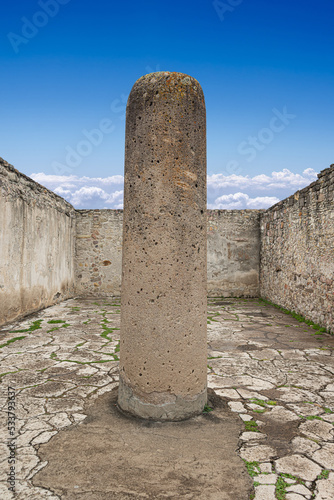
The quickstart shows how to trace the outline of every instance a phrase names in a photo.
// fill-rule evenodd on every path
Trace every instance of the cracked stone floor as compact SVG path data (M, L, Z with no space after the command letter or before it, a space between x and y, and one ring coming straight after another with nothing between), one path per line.
M208 384L223 401L230 411L239 416L243 427L236 452L243 460L254 485L249 499L262 500L300 500L305 499L334 500L334 336L323 333L256 299L208 299ZM63 497L45 488L34 486L34 476L48 464L39 458L39 447L66 428L83 425L86 415L85 404L117 387L119 346L120 302L118 298L79 299L78 297L49 308L19 322L14 322L0 329L0 385L1 451L0 499L58 499ZM15 445L15 494L8 490L9 459L10 455L9 440Z

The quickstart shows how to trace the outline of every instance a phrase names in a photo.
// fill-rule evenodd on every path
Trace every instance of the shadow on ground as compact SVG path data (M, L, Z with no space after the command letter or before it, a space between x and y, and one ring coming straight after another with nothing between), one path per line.
M53 306L24 319L0 328L0 479L0 500L141 499L270 500L304 498L318 500L334 499L334 337L316 326L298 320L259 299L208 298L208 386L219 398L212 402L215 411L191 420L178 423L151 423L126 418L115 409L120 345L120 299L115 297L83 298L78 297ZM8 439L15 440L14 492L9 490L8 476L12 471L8 462ZM14 437L8 433L13 418L15 422ZM9 420L9 407L15 415Z
M33 481L34 485L49 489L66 499L90 500L119 499L194 499L200 498L214 500L248 499L252 484L244 464L236 452L241 425L240 420L228 410L227 405L210 390L210 402L213 411L183 422L151 422L124 416L116 408L117 388L111 392L99 397L87 410L88 416L81 425L75 425L61 432L47 444L40 447L39 452L42 461L48 461L48 465L35 476Z

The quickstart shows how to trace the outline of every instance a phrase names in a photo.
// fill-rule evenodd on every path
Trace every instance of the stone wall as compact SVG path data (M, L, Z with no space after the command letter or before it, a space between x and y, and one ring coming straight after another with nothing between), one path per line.
M334 178L334 164L328 169L322 171L318 176L318 180L310 185L272 207L261 215L261 247L260 290L261 296L298 313L313 321L322 325L334 332L334 212L333 208Z
M123 210L113 210L105 209L103 210L77 210L76 238L76 265L75 269L76 281L76 290L79 295L88 295L95 294L102 295L107 294L120 295L122 250L122 234Z
M0 161L0 225L1 229L0 248L0 324L7 322L41 309L72 296L74 292L74 275L75 211L73 207L63 199L19 172L1 158Z
M267 210L208 210L207 215L208 245L208 292L210 296L264 297L288 309L293 310L333 331L334 287L334 213L333 209L334 177L334 165L320 173L317 181ZM123 210L75 210L69 203L16 170L0 158L0 325L75 295L93 295L120 294Z
M208 250L208 294L212 296L219 296L256 297L259 293L260 210L237 210L231 211L211 210L207 212ZM121 210L108 210L77 210L76 257L76 290L78 294L111 294L120 295L122 247L122 230L123 214Z
M208 244L208 295L212 296L257 297L259 293L259 268L260 246L260 218L261 210L207 210L208 220L207 224Z

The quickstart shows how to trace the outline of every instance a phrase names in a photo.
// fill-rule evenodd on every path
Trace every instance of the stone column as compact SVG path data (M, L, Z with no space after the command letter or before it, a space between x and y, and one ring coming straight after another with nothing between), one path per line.
M194 78L184 74L172 72L157 72L141 77L133 86L127 104L126 127L122 278L121 307L120 380L118 403L121 409L139 417L158 420L181 420L202 412L207 396L206 284L207 280L206 257L206 114L202 88Z

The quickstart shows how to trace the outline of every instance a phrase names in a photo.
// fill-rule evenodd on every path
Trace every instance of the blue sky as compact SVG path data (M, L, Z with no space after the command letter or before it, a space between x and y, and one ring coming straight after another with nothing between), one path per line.
M135 81L144 74L155 71L180 71L195 77L201 84L206 98L208 159L208 207L213 208L264 208L289 195L316 179L316 173L334 163L333 145L334 141L334 37L333 28L334 6L331 0L306 0L302 2L257 0L184 0L128 2L63 0L20 0L2 5L0 55L2 71L1 82L0 156L20 170L66 198L78 208L118 208L122 205L125 127L124 115L126 99ZM100 128L105 125L103 133L92 135L91 131Z

